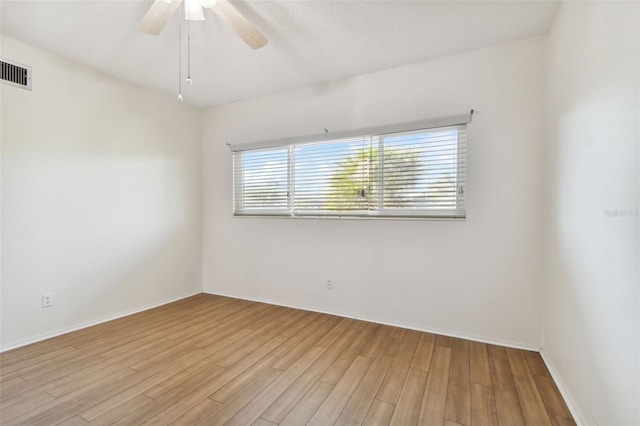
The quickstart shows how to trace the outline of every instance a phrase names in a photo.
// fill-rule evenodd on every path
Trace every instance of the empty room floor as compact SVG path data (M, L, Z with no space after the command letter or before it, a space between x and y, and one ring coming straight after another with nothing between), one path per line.
M5 425L164 424L305 425L355 424L440 425L568 425L575 424L539 354L530 352L306 311L212 295L203 294L1 354L0 421Z

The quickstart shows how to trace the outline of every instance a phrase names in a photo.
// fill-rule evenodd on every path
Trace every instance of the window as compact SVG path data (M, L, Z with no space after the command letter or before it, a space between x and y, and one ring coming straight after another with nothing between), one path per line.
M235 181L239 183L236 187L236 199L235 212L258 212L262 214L286 214L289 210L289 196L288 155L289 149L285 147L259 151L247 151L234 157Z
M368 217L465 218L464 199L466 155L466 124L452 126L300 143L295 142L273 147L238 150L234 153L234 215L241 215Z

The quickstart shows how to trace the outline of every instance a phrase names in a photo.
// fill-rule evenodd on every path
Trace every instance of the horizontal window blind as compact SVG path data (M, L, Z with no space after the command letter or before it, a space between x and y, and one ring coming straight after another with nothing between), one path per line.
M249 214L286 214L289 209L289 169L288 148L258 150L244 152L239 155L234 155L234 167L235 181L234 190L235 194L234 207L235 212L241 212Z
M363 214L369 210L367 195L365 191L368 180L368 155L370 147L369 138L363 137L351 139L322 143L298 145L294 147L293 165L294 169L293 214L304 215L342 213L358 213Z
M462 127L435 129L430 131L410 132L382 136L381 147L384 153L382 161L382 212L389 215L405 211L407 215L427 216L436 215L456 217L464 217L464 190L466 162L466 129Z
M234 151L234 215L334 216L377 217L426 217L465 218L464 200L466 169L466 124L454 126L354 137L344 139L301 143L262 149L240 150Z

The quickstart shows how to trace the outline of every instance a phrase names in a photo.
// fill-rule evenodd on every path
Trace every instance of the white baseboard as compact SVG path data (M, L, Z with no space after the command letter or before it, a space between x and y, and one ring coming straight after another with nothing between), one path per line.
M540 348L523 344L495 339L491 339L458 333L454 333L443 330L434 329L419 327L403 324L393 323L382 321L376 319L339 312L323 310L315 307L296 306L276 301L264 299L250 298L217 292L216 293L204 290L203 293L263 303L286 307L296 309L326 314L375 323L385 325L446 336L512 348L536 352L540 352Z
M64 328L44 333L3 346L0 349L0 353L28 345L51 338L96 325L147 310L202 293L202 291L198 291L192 292L151 304L139 307L95 320Z
M585 426L589 423L585 419L585 417L570 394L567 387L559 375L554 365L546 355L542 348L539 352L557 387L577 425L578 426Z

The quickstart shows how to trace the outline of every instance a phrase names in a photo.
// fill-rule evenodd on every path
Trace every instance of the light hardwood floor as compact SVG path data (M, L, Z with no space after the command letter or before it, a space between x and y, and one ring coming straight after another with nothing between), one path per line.
M1 354L0 359L0 421L7 425L162 424L305 425L463 425L575 425L539 354L328 315L223 297L201 294L164 306Z

